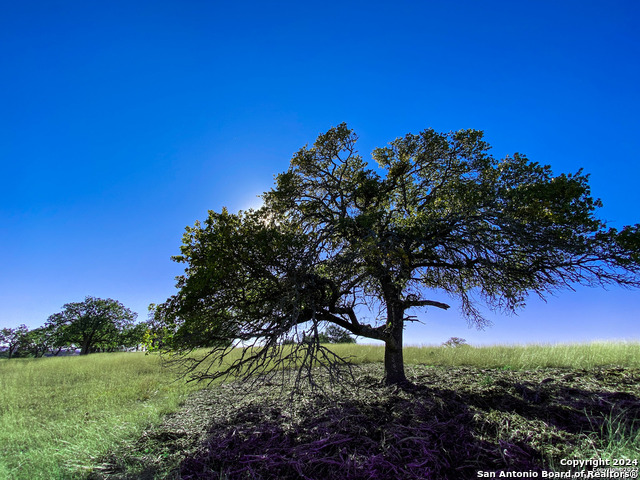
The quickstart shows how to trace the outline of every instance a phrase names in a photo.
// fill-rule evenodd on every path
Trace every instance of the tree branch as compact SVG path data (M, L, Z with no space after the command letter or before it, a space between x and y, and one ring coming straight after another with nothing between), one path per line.
M406 300L402 302L402 306L406 308L416 307L429 306L433 306L445 310L449 309L450 305L441 302L429 300Z

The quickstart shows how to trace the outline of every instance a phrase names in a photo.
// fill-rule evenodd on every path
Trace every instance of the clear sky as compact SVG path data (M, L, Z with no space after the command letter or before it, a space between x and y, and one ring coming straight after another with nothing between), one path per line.
M585 168L591 175L592 194L605 202L599 216L615 227L640 222L640 88L640 4L636 0L408 1L163 1L36 1L3 2L0 16L0 326L38 328L67 302L81 301L87 295L117 299L146 319L148 303L159 303L175 292L174 279L183 269L169 258L178 253L184 227L225 206L234 211L258 204L257 195L272 185L273 175L285 170L293 153L332 126L344 121L360 135L359 150L368 159L371 150L407 133L431 127L439 131L481 128L496 157L520 152L560 173ZM608 291L581 288L564 292L545 303L532 299L518 317L491 315L494 326L483 331L469 329L457 310L420 312L423 323L407 327L406 344L433 344L458 335L473 344L582 341L600 339L640 339L640 292L613 288Z

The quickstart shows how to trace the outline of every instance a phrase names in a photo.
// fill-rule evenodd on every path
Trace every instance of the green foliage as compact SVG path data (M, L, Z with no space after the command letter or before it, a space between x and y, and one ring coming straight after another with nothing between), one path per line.
M120 341L124 338L128 339L136 334L142 339L142 331L138 332L134 327L134 322L137 315L119 302L112 299L103 299L87 296L83 302L68 303L63 306L63 311L50 316L45 327L54 331L58 342L69 344L75 344L81 346L81 354L86 354L99 349L106 350L113 350L120 345Z
M220 214L211 211L203 227L197 222L194 228L188 228L183 238L182 255L173 258L179 262L188 263L186 274L177 280L182 293L156 308L156 318L165 330L163 340L166 345L178 348L190 348L226 346L234 339L247 341L257 335L275 336L288 332L295 323L291 318L297 314L299 297L304 295L304 278L293 278L290 274L303 269L305 264L312 261L305 256L304 237L288 225L270 222L263 211L231 214L225 208Z
M115 300L86 297L84 302L65 304L62 312L50 316L44 326L29 330L24 324L15 329L7 328L0 329L0 346L7 348L3 355L9 357L41 357L48 353L57 355L65 348L74 348L79 345L83 354L99 351L112 352L122 347L130 348L143 344L149 327L147 323L133 324L137 315Z
M10 359L27 346L29 330L24 324L16 328L2 328L0 331L0 346L5 346L7 349L7 357Z
M35 357L41 357L52 347L51 342L51 330L43 327L39 327L28 332L25 336L25 340L22 349L28 352Z
M117 340L118 346L129 348L137 347L144 344L146 334L149 328L147 323L143 322L137 324L125 326L120 333Z
M349 333L349 332L334 325L329 325L323 332L318 335L318 338L321 343L344 344L349 344L356 343L356 340Z
M312 147L305 147L295 154L287 171L277 176L275 187L264 195L265 206L255 211L234 213L210 211L206 221L187 228L177 261L186 264L185 274L178 279L179 292L156 309L155 321L162 327L164 347L176 351L209 346L213 360L220 360L235 345L261 345L235 367L255 373L272 347L277 353L285 340L298 330L317 339L319 322L329 322L356 335L385 342L386 383L405 382L402 351L404 322L411 319L410 310L423 307L450 308L446 303L427 298L431 291L444 291L461 305L461 311L471 324L485 326L476 298L492 310L511 312L523 307L529 294L542 297L575 284L640 286L640 225L611 230L594 215L601 202L591 196L587 175L582 173L553 175L551 167L530 161L519 153L498 160L492 156L480 130L445 133L426 130L417 135L408 134L372 152L380 168L372 171L355 149L356 135L344 123L319 136ZM255 368L244 369L251 362Z

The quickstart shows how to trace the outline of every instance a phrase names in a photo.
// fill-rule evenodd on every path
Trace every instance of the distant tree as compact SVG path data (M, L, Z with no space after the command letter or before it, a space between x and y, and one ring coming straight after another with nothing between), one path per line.
M133 325L137 315L119 302L112 299L103 299L87 296L83 302L68 303L63 306L63 311L50 316L45 325L55 330L62 329L65 341L79 346L81 350L81 355L87 354L99 348L109 349L111 345L118 341L119 337L123 330Z
M591 196L587 175L582 173L553 175L551 168L531 161L519 153L498 160L488 153L490 147L476 129L441 134L429 129L417 135L408 134L373 152L380 169L371 170L355 150L355 134L343 124L319 136L312 148L306 147L293 156L289 170L277 176L275 188L264 195L264 207L236 214L210 211L205 223L186 228L180 255L173 259L186 265L185 274L178 278L178 293L156 308L156 320L170 335L164 347L185 353L197 347L209 347L208 355L200 359L221 361L236 346L243 347L241 358L214 372L196 368L198 361L192 358L192 376L209 379L228 374L252 374L281 362L300 361L282 341L301 328L318 340L318 325L327 321L357 335L385 342L385 380L388 385L406 383L403 361L403 331L412 310L423 307L449 308L448 304L428 297L430 291L444 291L461 305L461 311L470 323L480 326L486 323L478 308L480 302L492 309L511 312L523 307L529 293L542 297L575 284L640 286L640 225L611 229L593 214L602 203ZM306 365L327 354L317 342L304 342Z
M356 343L356 339L352 337L348 331L339 327L335 325L328 325L324 331L320 333L318 337L320 343L331 343L335 344L352 343Z
M51 341L51 330L44 327L39 327L28 332L25 336L24 342L21 346L21 350L27 352L37 358L44 356L45 353L52 348Z
M145 322L142 322L137 324L126 327L121 331L119 338L119 345L126 348L132 348L137 347L141 345L145 342L145 335L149 329L149 325Z
M27 337L29 330L26 325L23 324L16 328L4 328L0 329L0 345L7 347L7 354L9 359L11 359L27 341Z
M468 345L465 339L458 337L452 337L447 340L447 341L443 342L442 346L449 347L455 347L468 346Z
M47 347L51 354L55 356L59 355L63 350L72 348L74 347L73 343L69 340L67 333L68 325L55 325L48 323L44 325Z
M307 335L307 332L302 332L302 338L295 338L295 336L286 338L281 342L286 345L291 345L302 342L302 343L307 342L317 341L322 344L326 344L330 343L334 344L343 343L356 343L356 340L350 335L348 331L334 325L328 325L325 329L317 334L317 337Z

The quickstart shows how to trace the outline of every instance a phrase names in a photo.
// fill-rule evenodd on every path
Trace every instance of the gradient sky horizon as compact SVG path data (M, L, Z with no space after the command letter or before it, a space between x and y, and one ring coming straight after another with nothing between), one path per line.
M117 299L145 319L147 306L175 293L175 278L183 268L169 259L178 253L184 228L225 205L232 211L259 205L258 195L272 186L274 175L285 170L294 152L331 127L345 121L359 135L358 150L368 160L372 150L402 135L431 127L441 132L469 128L482 129L495 157L520 152L562 174L584 169L591 174L592 193L605 204L598 214L614 228L640 222L639 153L640 4L635 1L473 1L315 2L119 1L25 1L4 4L0 16L0 250L0 327L40 326L66 303L82 301L86 295ZM640 340L640 293L613 287L607 290L576 287L543 301L532 298L518 316L489 315L494 325L484 330L469 329L457 309L418 311L422 323L407 326L405 344L438 344L455 335L473 344ZM448 301L446 295L436 292L431 299Z

